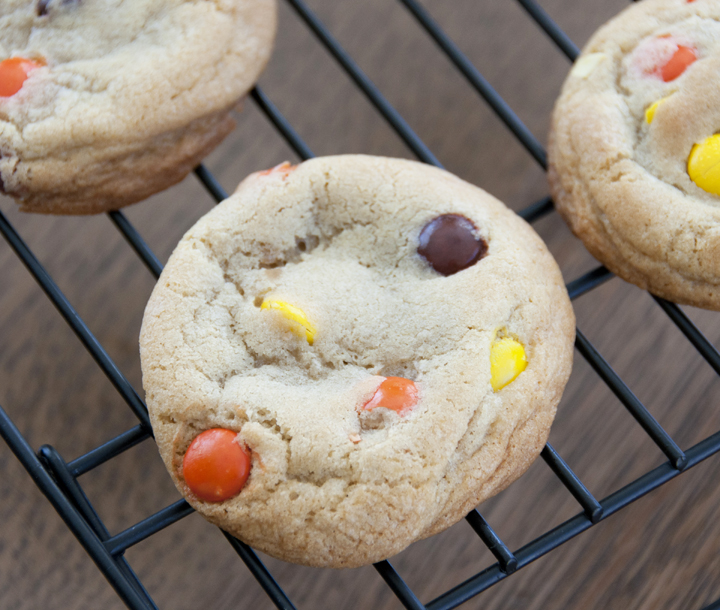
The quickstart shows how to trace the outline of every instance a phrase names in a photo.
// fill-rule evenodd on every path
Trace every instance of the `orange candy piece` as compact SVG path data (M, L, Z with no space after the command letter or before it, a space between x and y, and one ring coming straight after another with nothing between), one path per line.
M42 65L38 62L19 57L14 57L0 61L0 97L9 97L17 93L22 87L30 72Z
M249 475L251 464L249 452L237 442L237 433L228 429L214 428L200 433L191 443L183 459L183 476L189 488L199 499L210 502L220 502L236 496L243 488Z
M276 173L281 174L284 178L298 167L296 165L292 165L286 161L272 168L258 172L259 176L265 176L270 175Z
M377 407L382 407L393 410L401 414L413 408L417 402L418 398L418 391L416 386L413 381L404 378L396 377L387 377L380 385L371 399L362 408L366 410L371 410Z
M679 45L677 50L666 64L660 68L660 74L664 82L669 82L674 80L683 74L683 73L693 62L697 60L697 56L695 50L689 47Z

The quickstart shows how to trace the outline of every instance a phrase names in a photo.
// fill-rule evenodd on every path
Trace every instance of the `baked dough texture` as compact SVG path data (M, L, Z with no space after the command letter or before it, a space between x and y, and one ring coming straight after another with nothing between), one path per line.
M720 3L713 0L644 0L633 5L602 27L590 40L568 76L554 110L549 145L549 183L558 210L593 255L619 276L668 300L720 310L720 198L698 187L688 174L688 158L694 146L720 130ZM698 59L676 78L666 82L654 67L665 63L680 46L694 49ZM653 116L646 118L646 111L659 101Z
M284 560L314 566L355 567L389 557L416 540L444 530L522 474L542 449L571 368L575 325L573 312L557 265L533 229L491 195L441 170L411 161L352 155L312 159L291 170L251 174L232 196L201 219L181 240L162 274L147 305L140 338L144 388L159 451L177 487L204 517L256 548ZM190 443L201 431L217 427L233 430L251 451L252 465L246 487L232 499L216 503L200 501L182 480L182 459ZM417 253L418 236L425 225L441 214L458 214L470 220L488 246L488 254L473 265L446 278ZM511 383L495 393L491 386L490 349L496 336L512 337L524 346L528 367ZM419 391L418 404L407 414L384 409L361 410L386 375L413 379ZM312 344L289 330L284 317L259 306L268 297L299 306L317 331Z
M18 93L0 99L0 188L15 198L23 211L64 214L88 214L110 210L136 202L181 180L235 125L230 113L253 84L269 58L276 25L276 0L4 0L0 4L0 60L18 56L47 64L32 71Z

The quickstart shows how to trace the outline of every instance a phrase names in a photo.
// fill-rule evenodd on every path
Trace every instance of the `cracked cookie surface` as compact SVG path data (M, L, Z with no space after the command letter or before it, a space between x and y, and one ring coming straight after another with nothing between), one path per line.
M254 547L282 559L313 566L354 567L390 557L414 541L451 526L484 499L500 491L522 473L542 449L571 366L575 320L559 270L541 240L526 223L485 192L441 170L409 161L353 155L318 159L249 176L232 195L187 232L169 260L146 308L140 340L144 387L159 450L178 489L206 518ZM251 456L252 468L242 492L222 502L205 502L194 495L183 478L183 457L194 438L211 427L232 430ZM486 251L446 276L434 269L418 250L422 229L447 216L462 217ZM522 349L527 361L495 391L491 379L491 351L500 337ZM370 409L384 378L403 378L385 387L399 399L398 407Z
M602 27L590 40L570 72L554 111L549 143L549 183L558 210L593 255L619 276L665 299L720 310L720 197L689 168L690 154L720 130L720 3L712 0L645 0L633 5Z
M23 58L37 62L17 92L0 98L0 188L17 199L23 211L73 214L98 213L138 201L181 180L235 126L230 112L251 87L268 60L275 31L275 0L8 0L0 3L0 60Z

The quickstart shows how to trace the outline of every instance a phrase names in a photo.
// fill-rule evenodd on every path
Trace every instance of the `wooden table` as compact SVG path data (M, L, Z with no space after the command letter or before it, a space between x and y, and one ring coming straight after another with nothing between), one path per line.
M720 597L719 458L711 458L488 590L465 607L541 609L592 608L699 609ZM312 0L309 5L447 169L493 193L516 211L548 195L544 172L396 0ZM0 403L35 449L47 442L69 461L136 424L133 415L5 242L0 243ZM719 378L648 295L616 278L575 301L578 326L684 450L720 429ZM141 390L137 340L143 309L155 281L107 217L63 218L21 215L5 197L0 207L134 387ZM5 609L112 609L125 607L4 443L0 443L0 606ZM414 158L409 150L285 2L281 1L277 50L259 85L316 154L357 152ZM545 141L551 107L570 64L516 3L509 0L437 0L425 3L433 16L541 142ZM269 600L216 528L193 514L130 549L125 555L160 608L272 608ZM583 358L576 354L576 363L549 440L597 498L603 498L666 460ZM151 441L146 441L79 479L110 533L117 533L179 499ZM522 479L481 507L482 514L511 549L516 549L579 512L579 506L540 459ZM422 601L428 601L495 562L465 521L409 548L391 561ZM263 559L298 608L386 609L402 607L372 567L344 571L316 570ZM247 100L236 130L206 161L228 191L250 172L297 158L252 100ZM163 262L183 233L214 204L193 175L181 184L125 211ZM627 5L625 0L546 0L542 5L575 42L582 45L596 27ZM598 266L554 213L535 223L569 281ZM720 341L717 313L684 309L713 343Z

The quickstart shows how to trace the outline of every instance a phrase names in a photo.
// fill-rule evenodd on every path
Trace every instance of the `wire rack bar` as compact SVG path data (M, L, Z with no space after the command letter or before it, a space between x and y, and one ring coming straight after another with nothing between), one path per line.
M115 559L120 571L124 576L126 581L138 591L139 591L146 603L142 606L131 606L131 610L143 610L148 607L152 610L159 610L159 609L150 595L145 588L143 584L124 558L119 557Z
M70 499L100 540L103 541L110 537L109 532L99 517L82 489L70 472L66 463L54 447L47 445L43 445L38 452L39 459L50 469L61 488Z
M10 419L4 409L0 405L0 434L11 450L27 471L37 486L53 506L68 527L87 551L124 603L135 610L158 609L139 583L135 585L127 579L127 575L113 559L89 525L84 521L71 502L46 470L30 446Z
M296 608L252 549L247 545L222 530L223 534L233 547L244 562L263 589L279 610L296 610Z
M547 165L546 154L540 142L517 116L511 108L474 66L420 4L414 0L400 0L409 10L470 83L489 105L536 161L546 170Z
M557 25L541 7L533 0L517 0L519 4L523 7L536 22L548 35L558 47L571 61L575 61L580 52L579 48L573 42Z
M195 168L194 172L198 178L214 199L218 203L228 197L227 193L223 188L220 183L202 163L199 166Z
M147 245L133 225L129 222L124 214L119 211L112 211L107 214L111 220L120 231L136 253L157 280L162 270L162 266L159 260Z
M687 465L687 457L678 446L621 379L594 347L579 330L577 330L575 346L598 374L620 400L626 408L678 470L682 470Z
M720 451L720 431L697 444L687 451L687 467L681 472L670 462L666 462L612 494L600 502L603 509L601 521L687 470ZM594 525L585 513L580 513L539 537L515 552L519 570ZM498 564L494 564L427 604L428 610L449 610L467 601L506 577Z
M401 602L407 610L426 610L425 606L421 603L390 563L386 560L375 563L374 567Z
M325 26L301 0L286 0L315 34L326 48L373 104L406 144L414 153L422 161L438 167L442 167L440 162L425 144L410 127L402 116L386 99L380 91L364 73L352 58L332 36Z
M513 554L487 522L478 510L475 509L466 516L466 520L492 553L498 561L499 569L504 573L508 575L516 571L517 567L517 560Z
M716 348L707 339L694 324L677 305L659 297L651 295L663 310L685 335L692 344L715 371L718 374L720 374L720 354Z
M68 468L73 477L78 477L97 467L116 456L145 440L152 437L152 432L140 424L114 438L98 447L68 463Z
M134 389L114 363L43 267L3 214L0 211L0 230L8 243L55 306L136 416L143 424L150 428L147 408Z
M98 539L103 543L110 537L107 529L99 517L82 489L70 472L68 466L56 449L48 445L44 445L39 451L38 456L41 462L48 466L66 497L70 499L85 521L93 530ZM154 602L147 592L134 572L125 559L116 557L116 562L125 579L141 593L148 604L155 608Z
M252 98L269 119L301 160L306 160L315 156L311 150L273 103L269 99L260 88L256 87L250 92Z
M565 285L571 300L573 300L595 288L615 276L603 266L599 266L591 271Z
M720 600L718 600L703 608L703 610L720 610Z
M517 214L529 223L531 223L548 214L553 211L554 205L550 196L546 196L546 197L528 206L519 212Z
M159 511L150 517L134 525L120 533L103 541L111 555L115 556L121 554L130 547L144 540L150 536L189 515L195 511L184 499L182 499Z
M551 445L548 442L541 452L541 456L553 472L581 505L585 513L593 524L599 522L603 514L603 508L593 495L589 492L585 486Z

